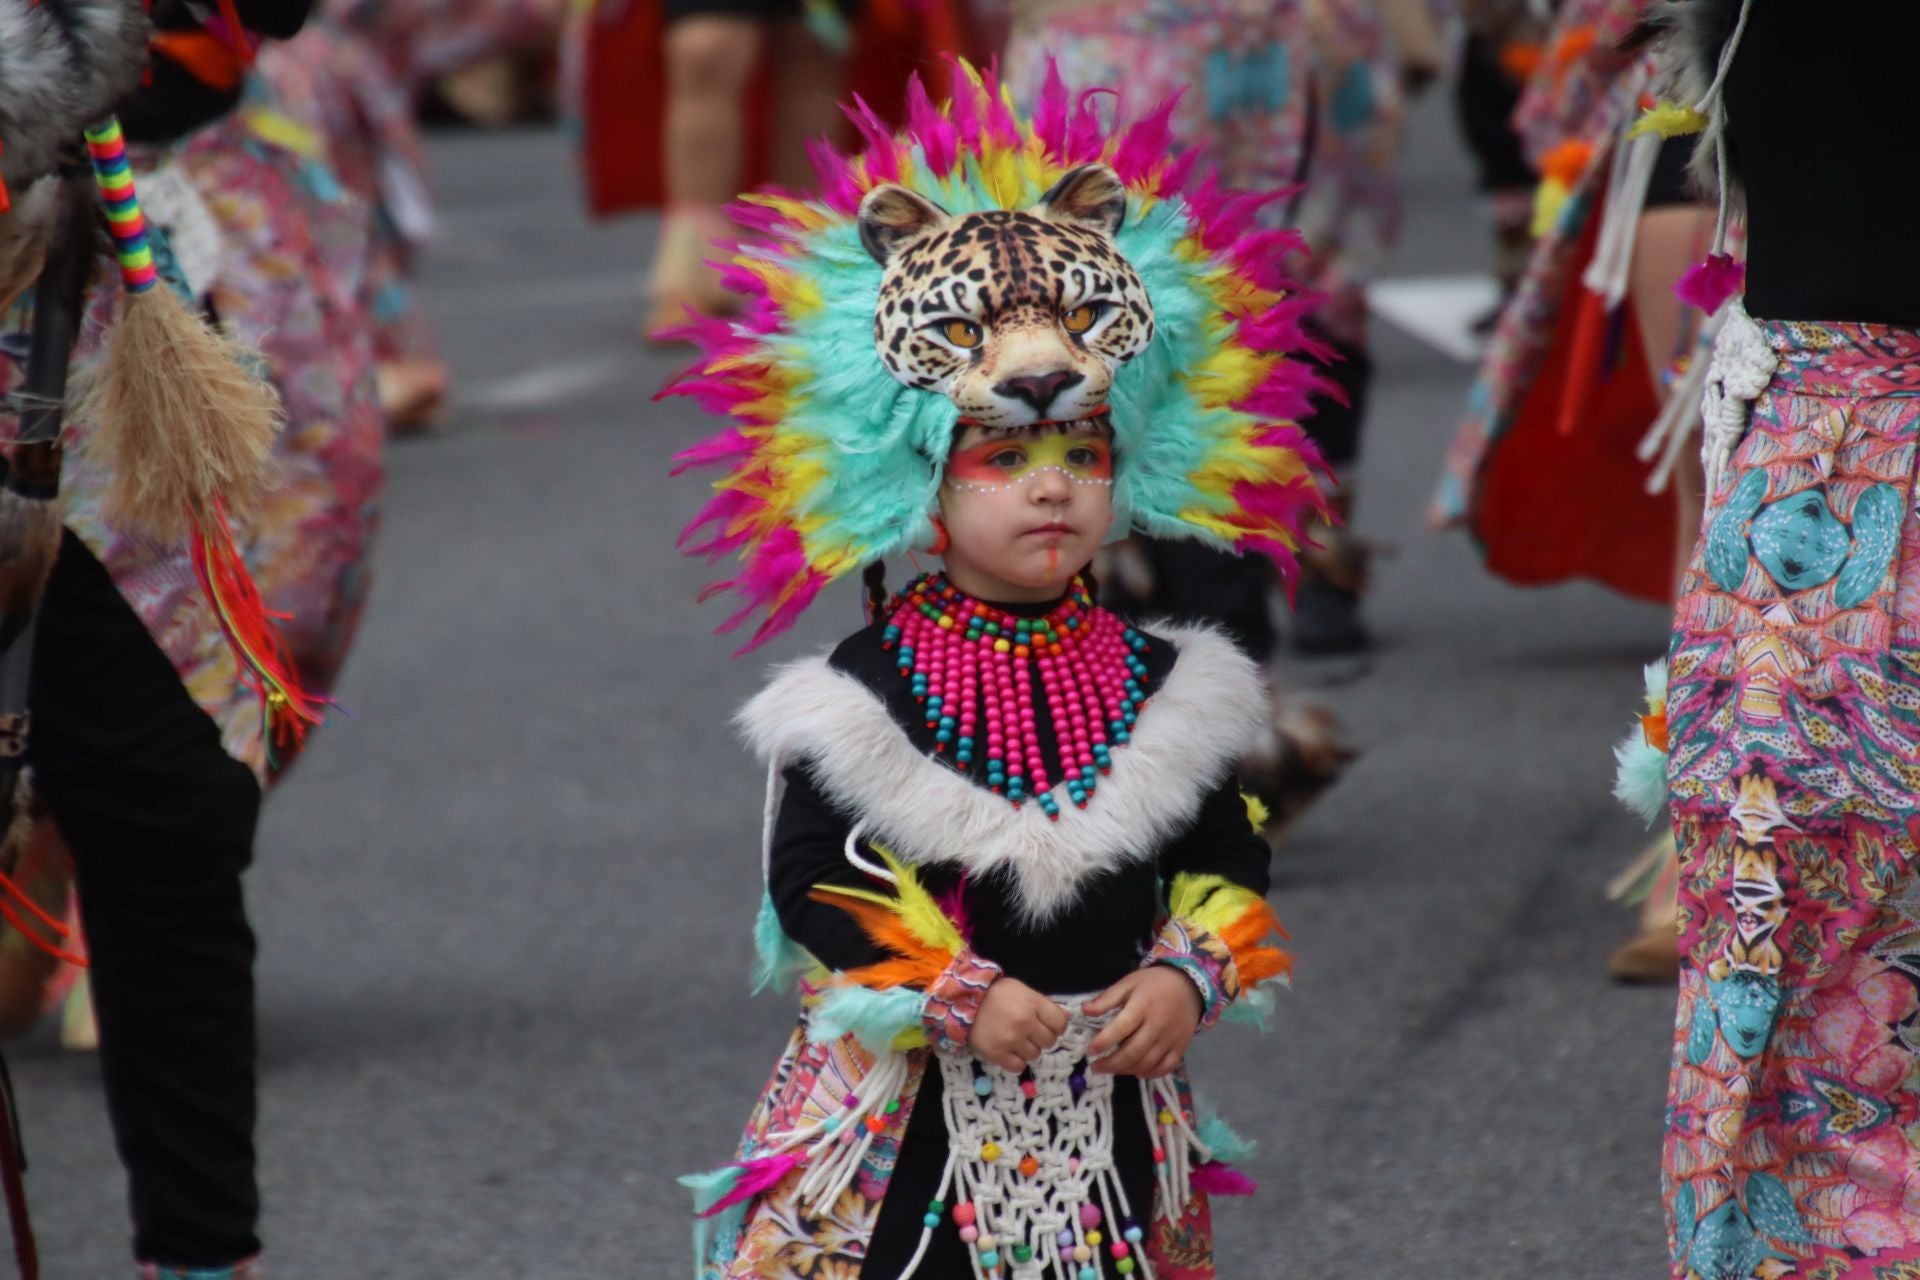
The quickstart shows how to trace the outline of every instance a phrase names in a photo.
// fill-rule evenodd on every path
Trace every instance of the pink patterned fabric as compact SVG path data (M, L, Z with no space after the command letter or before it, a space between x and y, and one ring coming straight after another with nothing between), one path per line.
M359 290L365 241L359 213L317 198L308 187L302 159L260 139L241 116L230 116L195 135L170 161L198 195L219 231L220 260L203 292L242 346L258 350L286 406L288 422L276 444L277 482L252 526L236 533L269 609L290 615L281 625L305 681L324 691L337 671L358 620L381 482L382 432L372 393ZM91 424L69 414L61 500L67 523L101 560L200 706L219 724L227 751L264 777L267 765L258 698L240 682L232 656L200 593L184 546L160 546L109 525L100 509L106 479L85 448ZM76 377L100 359L102 327L117 301L117 284L110 275L92 300L75 355ZM0 348L0 390L16 387L25 370ZM29 297L4 321L10 330L31 325ZM157 156L135 157L140 172L151 175Z
M927 991L922 1021L933 1049L954 1052L965 1048L974 1022L988 989L1002 974L1001 966L963 947Z
M1171 918L1162 927L1143 963L1167 965L1177 969L1194 982L1203 999L1202 1029L1214 1025L1240 993L1241 986L1231 951L1221 939L1191 923Z
M1867 326L1764 324L1780 365L1717 492L1676 614L1669 687L1670 780L1681 869L1682 962L1663 1169L1675 1276L1765 1275L1770 1280L1876 1280L1920 1274L1920 1040L1920 880L1920 523L1914 518L1914 470L1920 463L1920 333Z

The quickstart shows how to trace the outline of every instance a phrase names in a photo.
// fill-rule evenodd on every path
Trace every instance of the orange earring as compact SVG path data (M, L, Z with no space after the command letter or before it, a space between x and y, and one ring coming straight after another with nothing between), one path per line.
M935 534L933 544L926 548L928 554L937 556L945 553L951 543L949 533L943 521L938 517L930 517Z

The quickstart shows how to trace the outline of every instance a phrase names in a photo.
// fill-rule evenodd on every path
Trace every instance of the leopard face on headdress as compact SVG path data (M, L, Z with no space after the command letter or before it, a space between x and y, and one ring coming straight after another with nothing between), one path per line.
M786 628L829 581L926 541L955 427L962 422L1000 429L1105 416L1114 438L1116 528L1269 555L1290 578L1305 523L1325 510L1312 447L1296 424L1318 382L1298 323L1312 301L1291 288L1280 265L1298 237L1259 225L1260 212L1282 193L1230 193L1195 175L1195 154L1171 155L1170 102L1131 124L1103 125L1087 92L1074 103L1055 72L1029 121L1020 119L993 77L959 63L954 100L936 107L916 81L909 90L907 129L894 135L858 100L850 112L866 143L854 160L817 147L821 193L749 195L734 216L764 237L737 250L727 279L749 302L736 321L696 321L689 332L705 349L699 365L668 388L734 420L730 430L679 455L676 468L721 467L715 495L680 538L689 553L743 559L741 574L708 590L734 592L742 603L722 631L762 614L747 649Z

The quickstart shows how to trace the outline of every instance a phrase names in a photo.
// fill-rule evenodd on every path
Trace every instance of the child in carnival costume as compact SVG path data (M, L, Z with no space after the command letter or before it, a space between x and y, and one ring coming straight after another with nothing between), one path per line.
M706 1277L1211 1277L1209 1194L1253 1189L1227 1162L1247 1150L1217 1119L1198 1118L1181 1064L1194 1033L1234 1011L1259 1019L1267 982L1290 971L1265 897L1269 857L1231 771L1266 716L1260 673L1225 636L1203 627L1138 632L1095 604L1084 569L1103 540L1133 530L1270 555L1291 576L1304 525L1325 511L1314 452L1298 427L1315 375L1294 358L1300 315L1275 267L1293 237L1258 226L1266 196L1225 192L1168 147L1171 102L1123 128L1059 87L1022 121L994 79L962 64L955 99L938 107L914 85L906 131L895 137L856 103L866 149L856 160L820 152L822 194L750 196L742 213L766 238L739 251L731 275L753 303L741 320L700 324L704 360L674 388L735 422L679 462L722 469L715 497L682 538L689 551L745 562L723 589L743 600L728 629L758 616L748 649L784 629L830 581L864 568L871 621L831 652L783 666L739 719L769 767L759 985L798 980L802 1018L728 1166L688 1179L703 1223L697 1268ZM888 598L882 560L928 546L946 566Z

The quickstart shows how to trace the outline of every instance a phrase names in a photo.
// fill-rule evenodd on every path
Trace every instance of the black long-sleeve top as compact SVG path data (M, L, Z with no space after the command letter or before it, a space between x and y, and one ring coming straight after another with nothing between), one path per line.
M1162 883L1183 872L1218 874L1263 895L1269 886L1269 845L1253 829L1230 769L1210 782L1190 823L1151 858L1114 859L1087 879L1065 907L1035 923L1022 911L1010 876L999 872L967 877L962 895L972 950L1032 987L1056 995L1096 992L1138 967L1164 911ZM847 970L886 958L849 914L836 906L810 899L809 892L821 883L874 888L875 884L845 857L845 841L857 817L834 804L805 762L788 765L771 848L769 890L785 932L830 968ZM956 768L934 752L933 731L881 639L882 623L850 636L831 656L831 667L856 679L883 701L895 725L922 754ZM1147 725L1154 712L1152 695L1160 690L1179 658L1172 642L1150 638L1141 725ZM964 878L960 867L936 862L914 867L923 884L937 896L949 895ZM1036 719L1050 777L1060 776L1044 699L1036 699ZM982 752L969 768L972 782L984 790L986 763ZM1097 807L1104 799L1097 789L1089 804Z
M1920 241L1912 230L1920 206L1920 168L1911 161L1920 127L1920 95L1914 91L1913 57L1920 44L1920 8L1910 0L1851 0L1817 5L1789 0L1754 0L1724 88L1730 168L1745 190L1748 225L1746 307L1756 319L1867 322L1920 328ZM1739 5L1729 4L1723 21L1730 22Z

